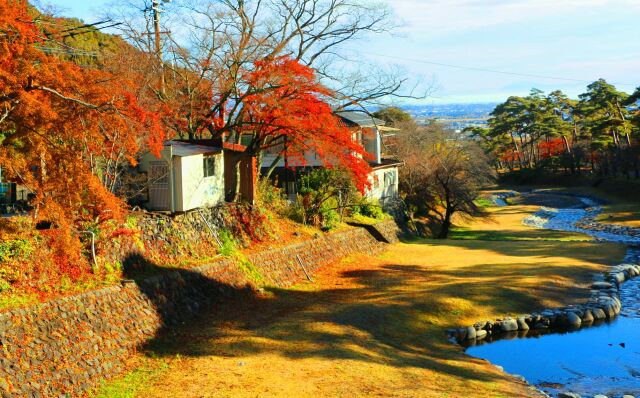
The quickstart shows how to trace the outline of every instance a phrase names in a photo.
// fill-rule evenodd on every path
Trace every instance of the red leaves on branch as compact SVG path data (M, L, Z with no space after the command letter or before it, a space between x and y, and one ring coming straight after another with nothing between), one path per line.
M139 75L120 73L109 66L101 70L85 68L44 53L40 48L48 43L39 25L28 12L26 0L0 0L0 166L5 177L20 183L33 193L36 218L49 220L62 227L89 221L101 221L121 217L123 204L107 187L117 178L117 164L125 162L135 163L136 156L142 148L148 148L157 153L166 137L161 121L160 107L141 94Z
M323 99L331 96L331 91L318 82L314 70L287 56L255 62L253 70L247 72L244 77L250 87L243 99L243 119L238 129L240 134L251 134L261 150L273 147L281 148L280 154L287 157L289 167L306 166L306 155L315 154L328 167L340 167L351 171L359 189L364 190L368 183L367 176L370 170L364 149L355 139L353 132L348 129L333 112L329 104Z
M564 142L562 138L557 138L551 140L542 142L538 145L541 157L546 159L547 158L559 155L567 151Z

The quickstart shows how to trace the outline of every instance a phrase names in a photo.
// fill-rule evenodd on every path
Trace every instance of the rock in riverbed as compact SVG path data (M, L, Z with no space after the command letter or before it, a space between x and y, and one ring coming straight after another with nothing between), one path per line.
M600 308L595 308L591 310L591 312L595 320L602 320L606 319L606 315L604 311Z
M591 311L592 310L586 309L584 312L582 319L582 322L585 323L590 323L594 321L594 318Z
M599 289L597 290L605 289L609 289L613 287L612 283L601 281L599 282L594 282L591 286L592 289Z
M528 324L526 322L524 317L522 317L517 319L518 330L520 330L525 331L530 329Z
M566 392L561 392L558 394L558 398L581 398L581 395L577 394L578 393Z
M514 319L505 319L500 323L500 327L503 332L516 331L518 330L518 322Z
M471 326L466 328L466 339L468 340L472 340L476 338L477 332L476 334L476 329L473 327Z
M576 314L573 312L568 312L566 317L566 321L568 325L568 326L576 328L581 326L582 322L581 318Z

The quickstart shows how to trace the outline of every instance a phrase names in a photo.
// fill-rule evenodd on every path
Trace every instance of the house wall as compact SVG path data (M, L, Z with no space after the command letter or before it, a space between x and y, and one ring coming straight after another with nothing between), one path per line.
M381 140L381 135L377 129L365 128L367 129L363 129L362 138L363 145L366 152L372 157L368 160L379 164L382 161L381 156L381 149L382 145Z
M381 135L377 129L366 128L364 129L354 129L353 139L362 143L365 150L370 156L366 159L371 162L381 163L381 154L382 142ZM304 156L305 164L298 165L292 164L293 160L290 161L290 166L324 167L327 163L332 164L337 162L332 162L331 156L327 156L326 162L323 162L321 158L313 151L307 151ZM273 164L281 148L275 147L264 153L261 167L268 168ZM280 159L276 167L285 167L284 159Z
M295 166L324 167L324 164L316 153L312 151L308 151L304 157L304 165L295 165ZM277 152L274 151L274 153L265 152L263 156L262 165L263 168L267 168L271 167L277 156ZM284 168L285 166L284 157L278 162L276 167ZM297 159L296 162L300 162ZM292 166L294 164L289 164Z
M149 200L146 206L149 210L164 211L171 211L171 198L173 193L170 190L170 182L166 184L166 188L159 189L158 185L153 184L148 180L148 198ZM169 149L166 146L160 153L160 159L150 153L145 153L142 157L140 161L139 167L141 171L147 173L148 179L155 177L151 175L152 165L163 161L168 167L171 157ZM174 158L172 166L167 169L167 174L171 175L176 173L177 162Z
M371 199L376 199L380 201L380 203L384 205L388 201L392 201L398 198L399 193L398 182L398 167L388 167L390 168L379 169L375 169L370 173L369 178L371 185L371 187L366 191L365 196Z
M218 154L213 156L215 157L215 175L210 177L204 177L203 161L204 155L199 155L180 157L176 158L175 188L176 196L175 211L182 212L201 207L209 207L214 206L224 201L224 162L223 154Z
M203 167L203 155L184 156L182 157L174 156L172 169L173 173L173 195L175 211L182 212L194 209L200 207L207 207L214 206L224 201L224 158L222 153L214 155L216 159L215 166L215 176L205 178ZM145 172L149 172L152 162L163 161L168 162L170 155L169 151L166 147L162 150L160 160L151 154L145 154L142 158L140 164L140 169ZM170 210L170 200L167 208L153 210Z

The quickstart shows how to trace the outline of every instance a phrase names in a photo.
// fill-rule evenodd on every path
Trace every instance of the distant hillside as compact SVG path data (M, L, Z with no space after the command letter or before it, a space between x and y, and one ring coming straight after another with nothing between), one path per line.
M120 46L130 46L120 36L104 33L95 27L88 25L80 19L72 18L54 17L43 13L31 6L31 11L47 37L51 39L42 43L42 49L46 52L87 67L100 67L105 57L116 52Z
M498 104L496 103L480 103L478 104L441 104L419 105L411 105L403 106L402 108L417 118L445 118L449 119L472 118L487 118Z

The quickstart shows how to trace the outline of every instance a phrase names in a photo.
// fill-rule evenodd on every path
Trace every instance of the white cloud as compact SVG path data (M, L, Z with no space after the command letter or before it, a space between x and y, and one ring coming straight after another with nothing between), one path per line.
M626 9L630 11L640 10L640 0L634 0L389 0L389 4L405 23L404 33L437 35L454 31L458 32L506 24L543 17L548 17L574 13L595 13L613 9Z

